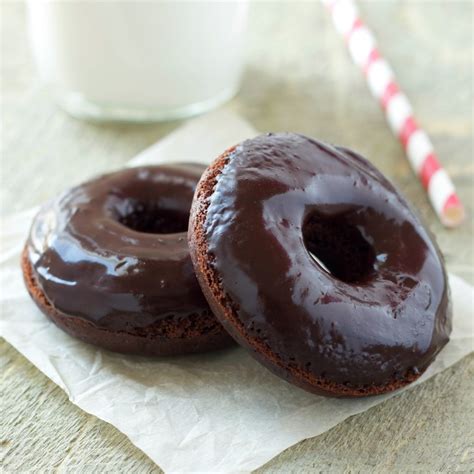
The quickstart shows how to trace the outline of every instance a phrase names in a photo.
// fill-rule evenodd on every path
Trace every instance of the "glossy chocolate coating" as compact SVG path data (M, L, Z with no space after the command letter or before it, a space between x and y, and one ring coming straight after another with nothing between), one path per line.
M404 199L380 173L362 157L346 149L331 146L300 135L283 133L263 135L237 146L218 176L207 210L205 227L208 255L212 256L212 265L241 325L238 330L265 343L285 364L328 382L353 387L382 386L422 372L448 340L451 327L451 316L446 275L439 250L430 235ZM327 263L341 278L336 277L310 255L309 249L315 252L321 251ZM256 353L258 358L272 368L271 358ZM355 257L344 247L353 245ZM356 260L363 257L362 265Z
M28 256L38 284L53 307L64 314L76 316L92 322L99 327L115 330L127 330L149 326L158 320L171 316L178 318L210 311L197 282L189 255L186 234L190 208L195 187L204 169L202 165L180 164L176 165L131 168L105 175L69 190L45 205L36 217L32 225L27 245Z

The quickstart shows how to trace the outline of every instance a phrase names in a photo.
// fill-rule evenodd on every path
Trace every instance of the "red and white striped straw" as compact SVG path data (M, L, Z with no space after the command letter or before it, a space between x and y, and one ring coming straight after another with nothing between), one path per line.
M420 127L415 119L411 105L406 96L398 85L393 71L389 64L381 55L374 36L370 30L363 22L360 17L354 0L322 0L331 13L334 24L337 30L344 38L354 63L363 70L369 87L374 97L378 99L385 113L386 118L393 132L398 138L403 146L411 166L426 190L430 201L441 222L448 227L455 227L463 221L465 213L452 182L447 173L442 167L435 153L433 145L427 133Z

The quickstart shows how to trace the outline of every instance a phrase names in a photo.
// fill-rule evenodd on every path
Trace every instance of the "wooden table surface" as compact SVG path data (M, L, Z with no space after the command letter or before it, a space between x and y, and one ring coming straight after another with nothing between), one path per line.
M437 221L420 186L407 165L401 148L388 129L381 111L370 96L360 73L353 67L340 39L335 35L325 12L316 2L260 3L252 5L249 38L249 63L240 94L226 106L242 114L260 130L293 130L354 148L371 158L413 201L437 237L450 268L473 284L473 176L472 111L473 91L472 2L412 1L361 3L362 14L378 35L380 46L391 61L415 108L422 124L426 127L469 212L468 222L455 231L444 230ZM5 215L38 204L64 188L102 171L119 167L138 152L175 128L179 123L141 125L91 124L77 121L56 108L37 79L28 47L24 4L2 0L1 7L2 124L1 213ZM431 380L364 413L347 420L325 434L292 447L263 467L259 472L428 471L466 471L474 469L474 357L470 356ZM56 470L71 472L160 472L159 468L113 427L87 414L70 403L62 391L3 340L1 344L1 462L7 472L47 472Z

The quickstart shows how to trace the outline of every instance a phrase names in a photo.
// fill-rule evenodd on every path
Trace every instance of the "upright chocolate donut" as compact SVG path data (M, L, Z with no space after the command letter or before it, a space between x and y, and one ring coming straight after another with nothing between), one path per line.
M433 239L405 200L382 174L360 155L343 148L331 146L300 135L283 133L263 135L244 142L219 156L201 178L194 198L189 229L190 252L200 284L215 314L237 341L251 351L255 358L278 375L312 392L336 396L360 396L384 393L403 386L419 377L446 343L451 329L451 314L446 276L441 255Z
M41 310L61 328L70 334L83 340L114 351L146 355L166 355L205 351L229 345L232 340L212 314L196 280L189 254L186 236L190 207L195 188L204 166L191 164L168 166L130 168L99 177L67 191L44 206L34 220L23 255L22 266L28 291Z

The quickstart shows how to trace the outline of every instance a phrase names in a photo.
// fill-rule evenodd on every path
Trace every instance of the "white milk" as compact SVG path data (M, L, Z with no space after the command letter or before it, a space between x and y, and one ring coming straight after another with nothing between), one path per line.
M243 46L247 15L247 1L210 2L202 1L59 1L29 0L29 17L32 46L41 76L49 84L60 103L71 113L78 116L102 119L149 120L178 118L205 111L232 97L238 88L243 66Z

